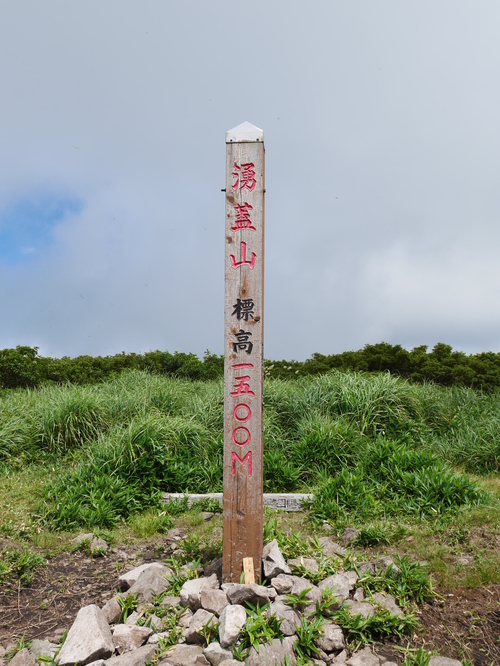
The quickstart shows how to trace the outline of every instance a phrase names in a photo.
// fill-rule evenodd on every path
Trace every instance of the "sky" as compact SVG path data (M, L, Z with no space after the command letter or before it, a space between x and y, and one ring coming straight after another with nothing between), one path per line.
M315 352L334 354L383 341L409 348L445 342L464 352L500 351L500 39L500 4L495 0L310 0L230 0L43 0L0 0L0 349L22 345L37 346L42 356L104 355L155 350L223 353L225 132L246 120L263 129L266 155L265 358L304 360Z

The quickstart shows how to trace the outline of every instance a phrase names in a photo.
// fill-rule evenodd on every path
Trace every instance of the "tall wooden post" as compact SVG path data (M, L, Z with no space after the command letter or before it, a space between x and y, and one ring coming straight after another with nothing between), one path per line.
M263 321L264 233L264 154L263 131L246 122L226 132L226 209L225 232L225 350L224 433L223 524L223 578L225 582L240 582L244 558L252 557L256 575L260 575L263 541Z

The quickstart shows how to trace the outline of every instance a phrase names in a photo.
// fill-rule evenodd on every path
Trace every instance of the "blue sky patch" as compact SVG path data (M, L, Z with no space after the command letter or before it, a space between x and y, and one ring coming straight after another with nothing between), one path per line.
M68 215L80 212L84 206L80 200L73 198L64 198L53 196L43 196L18 200L0 211L0 263L16 264L31 260L42 255L53 243L53 228Z

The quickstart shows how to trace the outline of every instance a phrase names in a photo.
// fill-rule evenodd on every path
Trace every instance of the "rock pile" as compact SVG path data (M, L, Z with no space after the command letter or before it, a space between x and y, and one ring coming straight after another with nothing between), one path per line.
M145 564L121 575L117 585L122 591L122 599L133 594L137 600L137 609L125 618L117 596L113 596L102 608L92 604L80 609L62 647L49 641L34 640L30 649L23 649L10 661L10 666L34 666L41 656L53 658L58 666L142 666L158 657L163 640L169 637L162 620L154 614L155 605L160 597L162 608L173 607L178 609L180 617L178 624L182 629L178 643L162 654L158 666L238 666L243 662L234 659L232 648L238 641L247 618L244 604L261 605L270 604L269 613L281 620L281 630L285 637L251 648L246 661L247 666L275 666L283 663L296 664L294 648L302 615L308 616L316 610L316 601L321 601L323 591L329 588L333 596L328 611L338 609L343 602L352 615L360 614L369 618L378 606L388 609L392 615L400 615L401 611L394 597L378 593L366 602L362 586L358 586L358 573L351 571L334 574L315 585L308 579L291 574L290 566L300 566L313 573L318 570L318 562L312 558L285 561L276 541L265 546L263 557L263 573L270 585L221 583L221 560L204 571L204 576L187 580L183 585L178 596L167 596L169 584L165 576L172 574L171 570L161 562ZM342 628L327 619L321 637L314 640L318 657L311 661L318 666L396 666L367 647L349 656ZM346 550L328 537L322 537L321 544L325 555L344 555ZM373 572L382 571L394 564L391 558L382 558L365 564L365 570ZM433 656L429 666L461 666L459 661ZM285 601L287 593L308 603L288 605ZM206 645L207 627L212 629L217 640Z

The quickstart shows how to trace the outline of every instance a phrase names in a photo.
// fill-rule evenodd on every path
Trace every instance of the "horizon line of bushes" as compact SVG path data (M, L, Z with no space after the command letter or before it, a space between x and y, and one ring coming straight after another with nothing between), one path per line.
M294 379L299 377L324 374L334 370L364 372L388 372L417 383L431 382L445 386L460 386L489 391L493 390L500 386L500 353L486 352L468 355L463 352L453 351L452 346L439 342L429 352L427 345L418 346L409 351L398 345L383 342L375 344L368 344L361 350L329 355L314 353L311 358L304 361L265 361L264 371L267 378ZM195 380L212 380L222 377L224 372L224 357L206 351L202 360L193 353L173 352L156 350L142 354L121 352L112 356L96 356L83 355L72 358L66 356L61 358L42 357L38 353L38 347L19 346L12 348L0 350L0 387L4 389L31 388L46 384L95 384L112 378L127 370L141 370L160 375Z

